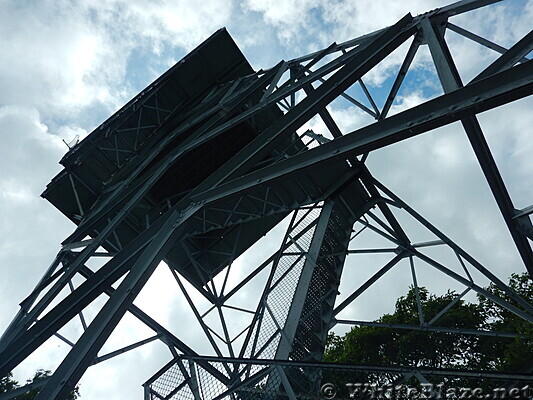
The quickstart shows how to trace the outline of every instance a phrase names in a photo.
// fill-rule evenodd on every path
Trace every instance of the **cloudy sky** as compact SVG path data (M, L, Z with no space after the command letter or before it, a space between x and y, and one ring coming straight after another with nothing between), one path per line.
M151 2L136 0L53 0L32 1L0 0L0 172L0 331L4 330L17 310L17 305L31 290L58 250L60 243L75 227L39 195L60 168L58 161L67 150L63 140L69 142L77 135L83 138L124 103L219 28L225 26L255 69L271 67L281 59L287 60L392 24L408 12L414 15L447 4L447 0L406 0L402 1L356 0L204 0L200 2L182 0ZM502 278L524 270L462 129L456 124L370 154L368 165L373 173L394 191ZM524 99L478 116L517 209L532 205L533 145L530 136L533 124L532 99ZM140 384L170 359L168 350L155 343L90 369L81 381L82 399L124 399L141 398ZM533 0L507 0L495 6L451 19L455 23L504 46L511 46L532 28ZM180 326L194 326L184 300L166 269L161 267L135 302L199 351L211 352L194 329L176 329ZM427 49L423 45L393 111L409 107L441 93ZM464 81L468 81L498 55L450 32L447 38ZM53 338L16 371L16 378L23 381L38 368L53 369L68 350L68 346ZM407 49L392 55L379 69L364 78L380 106ZM403 273L392 273L387 287L397 289L389 300L374 296L371 305L350 309L352 319L371 319L390 310L396 297L404 293L409 282L400 287L396 283ZM110 350L151 334L128 316L106 346ZM346 131L370 122L356 109L338 104L329 109ZM456 286L436 278L433 271L421 270L420 283L439 292ZM239 260L240 269L258 263L258 251ZM268 238L268 245L261 248L260 257L266 257L277 246L275 238ZM81 331L75 320L63 333L73 339ZM372 271L346 271L349 283ZM318 133L325 128L315 119L308 124Z

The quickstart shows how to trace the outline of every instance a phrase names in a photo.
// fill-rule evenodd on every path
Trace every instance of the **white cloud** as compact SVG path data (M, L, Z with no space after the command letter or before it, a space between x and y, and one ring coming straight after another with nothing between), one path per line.
M48 181L59 169L57 162L67 148L60 139L48 133L47 128L40 120L38 112L34 109L16 106L0 107L0 169L3 173L0 177L0 255L0 267L3 278L0 282L0 303L5 307L0 315L0 326L7 326L9 319L14 315L18 303L29 294L47 265L52 261L61 241L72 228L71 224L59 215L57 211L47 206L39 196Z
M315 31L317 27L309 24L311 23L311 12L322 7L321 2L317 0L298 0L294 1L272 0L261 1L259 0L246 0L244 3L250 10L261 13L265 22L276 27L278 36L283 42L288 44L298 42L298 34L305 35L307 30L311 30Z
M37 108L48 115L55 115L75 112L95 102L108 103L112 97L107 86L110 80L120 77L120 69L124 69L124 61L117 58L104 69L105 64L113 53L105 39L87 25L79 13L73 12L68 16L60 12L56 14L57 8L48 6L43 3L29 9L22 7L9 8L6 2L2 11L1 36L1 44L5 52L5 60L0 67L1 84L4 89L0 97L2 104L21 104Z
M3 50L4 61L0 67L0 85L3 89L0 95L0 104L21 104L37 108L45 118L78 118L88 106L102 105L107 109L106 114L122 104L135 93L131 82L126 80L126 70L135 60L130 59L134 50L148 52L149 57L158 57L164 48L179 49L182 56L214 31L228 22L232 7L231 1L203 1L192 7L186 2L161 2L157 6L147 7L145 2L135 1L110 0L103 2L44 1L33 4L18 4L5 2L0 5L0 44ZM156 75L162 72L166 66L163 62L158 68ZM147 85L151 79L146 79L141 85Z
M370 0L354 1L340 1L330 0L324 7L324 17L327 22L331 23L333 27L331 35L335 35L335 40L339 42L351 39L374 31L392 25L409 12L414 16L447 3L446 1L438 0L433 0L421 2L416 0L411 0L399 2L391 2L383 3Z
M0 148L0 162L2 166L2 170L6 172L1 179L13 182L19 187L24 187L33 195L38 195L42 185L46 183L53 172L59 170L59 166L55 165L67 148L59 138L50 134L46 125L41 122L39 113L34 109L18 106L6 106L0 108L0 129L2 144ZM38 170L31 170L32 163L37 163L46 167Z

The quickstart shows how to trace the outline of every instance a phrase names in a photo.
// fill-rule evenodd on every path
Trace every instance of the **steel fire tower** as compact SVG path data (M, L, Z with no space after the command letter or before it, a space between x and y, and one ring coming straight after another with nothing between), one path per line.
M219 30L124 106L66 154L60 162L65 168L51 181L42 195L78 226L62 244L62 248L0 340L0 376L5 376L77 315L85 328L51 378L42 382L38 399L64 399L91 365L156 339L169 346L174 358L144 385L145 399L317 399L322 385L342 373L384 374L395 384L415 379L423 383L436 376L457 379L486 378L500 381L502 385L533 381L532 364L517 372L449 370L419 366L332 365L321 362L328 333L337 324L376 325L380 323L341 319L338 315L399 262L410 263L414 289L418 296L415 262L443 273L463 284L466 290L429 322L420 310L420 325L387 327L462 335L484 335L504 337L510 333L439 327L439 318L469 291L475 291L529 322L533 322L533 307L486 268L376 179L365 164L369 152L460 120L527 272L533 274L531 208L516 210L475 115L533 94L533 63L526 57L533 47L533 31L508 49L449 22L449 18L496 2L488 0L465 0L415 17L408 14L391 27L255 72L224 29ZM132 303L161 261L168 265L213 349L203 356ZM389 117L389 111L417 52L423 46L428 46L444 95ZM449 29L500 54L473 80L464 83L454 63L445 36ZM227 277L235 260L287 216L291 219L279 250L230 287ZM341 301L336 300L347 254L381 252L390 254L390 261ZM379 108L364 84L363 77L406 41L411 44L384 105ZM130 313L153 330L154 336L109 355L98 353L125 313ZM343 131L326 107L340 98L368 113L375 121L352 132ZM262 272L268 276L257 304L235 305L234 298ZM399 209L430 232L435 240L415 244L397 217ZM430 246L446 246L465 269L462 275L424 252ZM388 250L354 248L359 232L369 230L390 242ZM230 308L250 316L246 328L235 337L230 334L224 312ZM501 298L483 289L469 274L472 269L490 279L506 296ZM92 322L84 320L83 310L103 293L109 297ZM184 285L186 280L213 306L203 313L198 309ZM330 132L324 136L301 127L317 115ZM106 261L95 271L85 264L96 256ZM359 99L348 91L356 84L366 99ZM218 332L206 319L213 316L219 319ZM75 288L71 281L80 275L85 280ZM12 398L29 386L12 395L0 395L0 399ZM59 294L69 285L73 291L67 295Z

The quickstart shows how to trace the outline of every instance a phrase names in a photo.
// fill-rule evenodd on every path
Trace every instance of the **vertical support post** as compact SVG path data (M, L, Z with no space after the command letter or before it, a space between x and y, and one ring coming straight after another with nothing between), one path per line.
M177 241L176 228L192 214L192 210L196 211L198 207L189 209L185 214L175 211L143 252L123 281L94 319L44 387L38 395L36 400L59 400L67 397L86 370L91 364L101 348L148 279L156 268L165 253Z
M276 365L276 369L280 377L283 387L284 388L286 393L289 400L297 400L297 398L287 377L283 369L280 365Z
M150 399L151 395L150 392L151 390L149 386L150 385L143 385L144 399L145 400L152 400Z
M193 394L195 400L201 400L202 398L200 394L200 388L198 378L196 373L196 369L195 364L193 360L189 359L188 361L191 378L190 384L189 386Z
M478 121L474 115L461 119L462 124L493 194L508 228L527 270L533 277L533 252L526 236L522 234L515 224L514 217L514 206L496 164ZM446 94L464 86L452 58L443 36L437 33L433 24L428 18L422 18L421 26L429 47L440 80Z

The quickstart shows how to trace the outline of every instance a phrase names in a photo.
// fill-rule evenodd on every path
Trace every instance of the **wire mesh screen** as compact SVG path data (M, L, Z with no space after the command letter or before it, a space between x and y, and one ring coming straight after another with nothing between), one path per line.
M254 330L254 338L247 347L246 354L256 358L263 358L267 359L274 358L280 341L282 337L280 331L284 327L289 311L292 297L294 294L303 268L306 260L305 256L309 248L314 233L316 220L320 214L321 204L311 208L305 208L297 211L286 239L286 249L280 252L279 257L274 266L272 281L260 310L261 315Z
M207 357L192 357L182 356L157 375L148 385L148 399L189 400L217 400L230 399L234 400L323 399L329 395L323 391L333 387L335 391L335 398L353 398L348 383L369 379L369 373L330 364L306 364L268 360L218 359ZM401 377L402 373L389 373L383 375L383 382L391 382Z
M437 398L459 399L459 388L476 388L478 396L482 392L484 398L496 399L513 398L504 396L511 390L505 384L513 381L516 388L530 387L531 379L530 375L468 370L455 370L452 378L447 370L432 367L378 366L319 363L305 363L293 361L236 359L193 356L180 356L174 360L145 384L147 395L145 399L154 400L158 399L229 400L262 400L363 399L433 399Z

